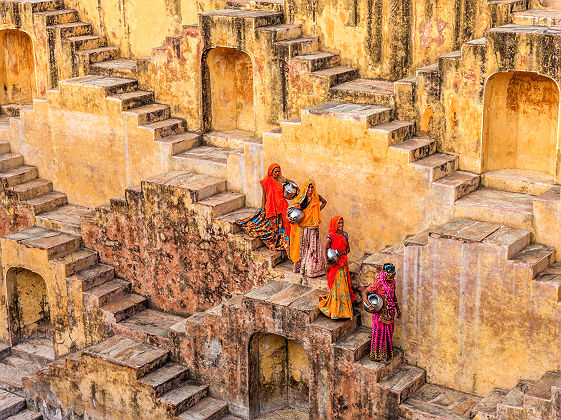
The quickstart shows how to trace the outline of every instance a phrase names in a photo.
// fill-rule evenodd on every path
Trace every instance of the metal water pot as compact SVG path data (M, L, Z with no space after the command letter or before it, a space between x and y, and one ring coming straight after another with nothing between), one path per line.
M333 265L337 264L340 257L340 254L338 250L329 248L327 250L327 261L328 263Z
M296 208L292 207L290 207L287 211L287 218L289 222L293 224L297 224L301 223L304 218L304 213L300 210Z
M283 189L283 195L285 199L290 200L294 199L298 194L299 192L299 188L296 183L292 182L288 182L284 184Z
M375 293L367 294L367 298L370 304L375 312L379 312L382 309L383 305L383 300L381 296ZM367 303L363 302L365 309L368 309Z

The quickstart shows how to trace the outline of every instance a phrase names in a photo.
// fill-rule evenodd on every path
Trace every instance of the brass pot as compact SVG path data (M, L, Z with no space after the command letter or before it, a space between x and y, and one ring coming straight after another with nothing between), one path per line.
M292 182L288 182L283 185L283 194L284 198L288 200L292 200L297 197L299 192L299 188L296 183Z

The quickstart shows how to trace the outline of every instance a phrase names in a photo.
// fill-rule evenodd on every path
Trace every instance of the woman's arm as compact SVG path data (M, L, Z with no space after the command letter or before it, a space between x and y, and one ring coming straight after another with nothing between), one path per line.
M347 241L347 246L345 250L345 251L342 252L342 255L348 255L350 252L350 248L348 235L345 233L344 235Z
M326 206L327 202L321 195L317 195L319 196L320 204L321 202L320 209L320 210L324 210L322 209Z
M327 251L329 248L331 244L331 239L329 238L328 237L325 243L323 251L324 255L324 260L328 266L332 265L328 263L327 255Z

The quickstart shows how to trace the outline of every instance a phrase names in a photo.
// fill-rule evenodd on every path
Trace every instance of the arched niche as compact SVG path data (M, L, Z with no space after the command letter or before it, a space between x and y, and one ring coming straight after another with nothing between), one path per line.
M35 67L33 45L31 38L28 34L20 30L12 29L0 30L0 84L1 82L0 101L1 105L7 104L28 103L36 96L36 86Z
M203 87L203 94L206 112L210 113L209 124L209 129L218 131L239 130L254 132L255 127L253 79L253 66L250 56L244 52L235 48L217 47L206 52L203 57L207 83Z
M250 414L251 418L289 407L307 414L309 410L309 392L310 374L308 360L305 350L299 343L279 335L267 333L255 333L251 338L249 346L249 354Z
M506 169L516 169L540 172L555 177L557 173L557 162L559 111L559 89L556 83L550 78L531 72L512 71L497 73L490 77L486 83L484 99L483 143L483 171L490 171Z

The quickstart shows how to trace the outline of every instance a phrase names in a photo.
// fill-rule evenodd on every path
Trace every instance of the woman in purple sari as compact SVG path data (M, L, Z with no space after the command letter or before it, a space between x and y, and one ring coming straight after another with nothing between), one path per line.
M362 295L363 300L372 314L372 333L370 359L374 361L378 361L384 364L388 364L394 356L392 341L395 317L401 318L401 314L395 292L396 288L395 279L395 266L387 262L378 276L376 281L363 290ZM383 304L382 308L379 312L375 312L373 307L369 303L367 295L375 293L381 296L383 300Z

